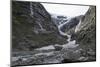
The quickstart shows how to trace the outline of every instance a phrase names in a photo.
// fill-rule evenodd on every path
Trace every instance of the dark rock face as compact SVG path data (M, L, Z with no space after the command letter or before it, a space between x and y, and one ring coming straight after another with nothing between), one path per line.
M71 34L75 33L75 29L76 27L79 23L82 17L84 17L84 15L79 15L81 16L77 16L72 18L68 21L66 21L67 23L60 28L63 32L68 32L66 33Z
M94 59L96 56L95 57L96 53L95 55L96 51L96 16L95 9L96 11L95 7L96 8L95 6L90 6L89 10L87 12L83 18L82 17L82 21L79 27L79 29L76 33L76 34L73 35L72 39L76 39L77 43L79 43L81 48L84 49L84 50L86 54L87 55L84 55L89 57L89 60L94 60Z
M13 49L24 50L32 50L37 47L45 46L46 44L46 46L50 44L60 43L60 44L64 43L66 39L65 39L60 36L59 35L57 29L53 23L51 19L51 16L49 14L41 4L36 2L25 2L17 1L13 1L12 4L12 47Z
M68 30L74 27L79 23L79 18L78 20L75 16L75 18L73 18L60 29L64 32L65 32L66 28Z
M95 50L96 42L96 21L95 8L96 7L92 6L90 8L83 19L82 18L83 22L82 20L81 24L79 28L79 31L77 31L77 36L78 34L77 41L80 42L81 45L86 45L87 46L88 44L88 47L91 46L89 47Z

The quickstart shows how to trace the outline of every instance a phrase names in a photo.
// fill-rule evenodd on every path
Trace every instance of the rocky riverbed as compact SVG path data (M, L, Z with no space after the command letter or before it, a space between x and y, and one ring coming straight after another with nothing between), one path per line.
M62 63L66 63L75 62L90 61L94 61L95 60L94 55L95 57L95 52L91 51L89 51L87 52L75 44L71 45L72 46L66 46L68 45L67 43L65 48L65 44L64 46L63 44L64 48L63 46L62 49L59 49L59 47L57 48L55 48L55 46L49 46L38 48L33 51L24 51L20 52L22 51L18 52L14 52L13 54L12 61L12 66L16 66L19 65L17 66L24 65L34 65L43 64L47 64ZM73 45L73 49L72 47ZM49 48L51 47L51 49Z

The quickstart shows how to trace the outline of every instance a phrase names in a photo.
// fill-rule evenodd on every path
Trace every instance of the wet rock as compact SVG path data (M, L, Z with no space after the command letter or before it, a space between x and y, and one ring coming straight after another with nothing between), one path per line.
M54 45L55 49L55 50L59 51L64 47L61 45L56 44Z

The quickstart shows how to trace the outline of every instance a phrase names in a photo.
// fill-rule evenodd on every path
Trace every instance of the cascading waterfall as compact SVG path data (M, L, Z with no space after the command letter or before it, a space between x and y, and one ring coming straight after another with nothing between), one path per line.
M30 14L32 18L34 13L33 11L32 2L30 2ZM40 30L45 31L45 30L39 22L37 24L39 25L40 29Z
M39 26L41 31L46 31L40 23L39 22L37 23Z
M78 30L79 32L79 27L81 24L81 20L80 20L78 25L77 25L75 29L75 34Z
M62 27L66 24L72 19L70 17L68 21L63 23L59 25L58 24L58 29L59 33L63 36L67 36L68 37L67 41L69 42L71 37L72 36L68 34L61 31L61 27ZM61 22L60 21L60 23L61 23Z
M66 33L61 31L61 28L71 20L71 18L69 18L68 21L59 25L58 26L58 30L61 35L64 36L68 37L67 41L69 42L65 44L64 43L63 48L74 48L80 45L78 44L76 44L76 40L70 41L71 39L71 35L70 35ZM75 29L78 30L79 26ZM81 21L80 21L78 25L80 25Z
M40 23L37 24L39 25L41 30L45 30L44 29Z
M32 2L30 2L30 14L32 18L33 16L34 13L33 12Z

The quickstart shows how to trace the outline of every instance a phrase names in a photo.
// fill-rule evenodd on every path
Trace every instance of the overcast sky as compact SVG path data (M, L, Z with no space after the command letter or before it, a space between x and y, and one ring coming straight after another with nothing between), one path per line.
M80 15L84 15L87 11L89 8L89 6L84 6L74 5L70 5L56 4L52 4L42 3L43 5L49 13L61 15L70 16L71 17Z

